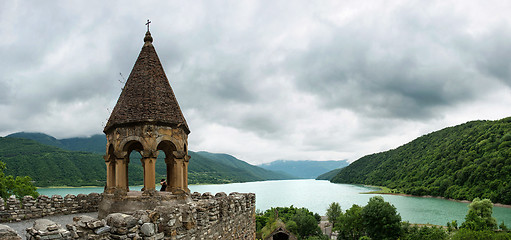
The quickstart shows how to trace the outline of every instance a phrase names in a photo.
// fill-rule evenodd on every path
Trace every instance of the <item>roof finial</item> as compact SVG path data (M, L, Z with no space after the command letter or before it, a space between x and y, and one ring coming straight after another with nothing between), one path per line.
M148 19L147 18L147 23L144 25L147 25L147 30L149 33L149 24L152 22Z
M149 31L149 24L152 22L148 19L146 24L144 25L147 25L147 31L144 38L144 42L147 44L151 44L153 40L153 39Z

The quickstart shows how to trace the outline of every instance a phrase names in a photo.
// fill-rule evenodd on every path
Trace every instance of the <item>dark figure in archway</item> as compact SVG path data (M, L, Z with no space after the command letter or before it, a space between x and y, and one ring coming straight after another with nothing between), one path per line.
M160 191L166 191L167 185L166 180L165 179L161 179L161 183L160 181L161 187Z

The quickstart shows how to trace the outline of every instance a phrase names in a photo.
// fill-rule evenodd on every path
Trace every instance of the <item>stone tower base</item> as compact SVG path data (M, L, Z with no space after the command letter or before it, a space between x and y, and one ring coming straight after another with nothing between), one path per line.
M181 195L186 198L162 194L153 196L153 198L158 198L162 201L157 203L150 201L148 197L139 192L129 193L131 198L114 200L111 195L103 202L101 207L109 206L113 208L122 208L130 211L137 206L149 207L152 203L157 205L153 210L144 210L138 209L129 215L118 213L112 213L105 218L106 221L90 220L95 223L105 223L109 226L102 227L96 224L74 224L83 236L78 239L129 239L134 235L138 234L146 239L176 239L189 240L194 239L217 240L255 240L256 225L255 218L255 193L232 193L228 195L224 193L217 193L216 195L196 193ZM92 229L83 229L78 226L85 226ZM103 232L97 229L109 229Z
M172 206L190 203L192 200L189 194L184 192L180 194L173 194L170 192L158 192L154 191L150 192L132 191L129 192L108 194L104 192L103 198L98 207L98 218L102 219L111 213L120 213L131 214L138 210L152 210L159 206Z

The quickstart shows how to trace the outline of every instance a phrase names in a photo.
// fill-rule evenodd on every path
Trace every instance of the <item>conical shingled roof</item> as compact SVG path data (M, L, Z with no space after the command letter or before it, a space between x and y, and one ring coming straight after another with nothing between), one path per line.
M187 134L191 133L164 71L154 47L152 44L152 38L148 30L144 39L144 45L132 70L117 102L104 129L105 134L111 127L141 123L152 123L183 128Z

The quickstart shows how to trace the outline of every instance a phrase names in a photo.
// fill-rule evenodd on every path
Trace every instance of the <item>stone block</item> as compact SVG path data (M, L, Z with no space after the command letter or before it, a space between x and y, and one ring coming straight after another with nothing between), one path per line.
M102 234L109 232L111 230L110 226L103 226L105 227L101 227L95 230L94 232L99 235Z
M105 219L108 225L114 227L125 227L130 228L134 226L138 223L138 220L135 218L133 216L121 213L115 213L108 215Z
M19 240L23 239L10 227L5 225L0 224L0 240Z
M152 223L144 223L140 228L140 232L145 236L149 237L155 235L155 225Z

